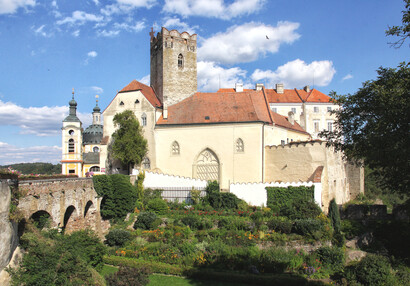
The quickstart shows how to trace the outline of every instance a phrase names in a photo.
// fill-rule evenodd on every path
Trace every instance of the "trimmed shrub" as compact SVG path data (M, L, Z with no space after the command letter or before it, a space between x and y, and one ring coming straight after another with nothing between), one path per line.
M342 270L344 266L345 260L344 250L342 248L325 246L318 249L314 252L319 259L325 266L326 267L336 272L336 271L340 271Z
M144 189L143 193L143 197L142 201L144 206L147 206L148 202L155 199L162 199L162 194L163 190L161 189L154 189L146 188L148 189Z
M105 243L110 246L115 246L120 247L122 246L131 239L131 234L129 231L121 229L112 229L114 230L110 230L108 234L104 237L106 238Z
M269 229L279 232L287 234L291 233L293 225L293 224L290 220L285 217L274 217L270 219L267 224L269 228Z
M159 225L160 222L156 214L151 212L143 212L139 214L135 223L134 224L134 229L138 229L138 228L142 229L147 230L155 228Z
M314 195L314 187L306 187L302 186L296 187L291 186L287 187L266 187L267 195L267 206L273 210L280 209L285 206L291 205L292 202L296 200L301 199L304 201L313 201Z
M232 193L231 193L212 192L207 195L207 199L210 205L215 209L236 209L238 208L238 204L240 201L237 197L237 196Z
M392 272L391 266L387 258L383 256L369 254L358 263L346 268L346 276L347 280L351 283L357 282L361 284L358 285L370 285L374 286L383 285L396 285L396 279Z
M333 227L336 233L339 233L341 229L341 221L340 216L339 209L334 198L330 202L329 207L329 211L328 215L331 221Z
M110 286L126 286L130 285L141 286L145 285L149 283L148 277L151 271L147 268L143 267L137 268L128 267L124 266L120 266L118 271L106 277L107 284Z
M291 219L296 219L315 218L322 213L322 212L319 206L313 201L308 201L299 198L286 205L281 207L280 210L280 214L281 216L285 216Z
M166 214L168 210L168 206L166 202L162 199L160 198L156 198L151 200L147 203L147 210L155 213L158 215L162 215Z
M207 185L205 189L205 190L208 196L211 193L218 192L220 191L219 187L219 183L215 180L216 181L208 181Z
M313 219L309 218L307 219L303 219L295 220L293 231L294 232L301 235L314 238L317 238L319 232L323 231L323 226L322 222L316 219Z

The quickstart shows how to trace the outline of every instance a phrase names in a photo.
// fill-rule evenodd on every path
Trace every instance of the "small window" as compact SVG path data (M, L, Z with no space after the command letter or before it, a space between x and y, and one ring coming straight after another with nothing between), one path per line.
M141 116L142 122L142 126L147 126L147 117L145 113Z
M332 111L332 107L327 107L327 111L330 112Z
M178 68L181 69L183 68L183 56L184 55L180 54L178 56Z
M332 121L328 121L327 124L327 130L331 132L332 130L333 132L333 122Z
M68 131L68 134L72 136L73 134L74 136L74 129L73 131L72 129Z
M143 169L150 169L150 161L148 157L144 157L143 161L142 162Z
M124 102L122 100L119 105L122 106L124 105Z
M315 113L319 113L319 107L314 107L314 111Z
M75 170L74 169L70 169L69 172L69 174L75 174Z
M68 152L70 153L74 153L75 151L75 144L73 139L69 139L68 144Z
M285 144L285 140L281 140L281 145L284 146Z
M90 172L100 172L100 167L96 166L94 166L90 168L89 171Z
M291 108L291 110L295 115L296 113L296 108Z
M315 120L314 123L314 131L315 133L319 132L320 128L319 124L319 120Z
M272 108L272 111L276 113L277 113L277 108Z
M178 142L175 141L172 143L171 150L172 155L179 155L180 153L180 147Z
M136 98L135 104L139 104L141 102L137 99Z
M240 138L239 137L236 141L236 152L241 153L245 152L244 151L244 143L242 139Z
M99 147L95 146L94 148L93 146L93 151L94 153L98 153L99 151Z

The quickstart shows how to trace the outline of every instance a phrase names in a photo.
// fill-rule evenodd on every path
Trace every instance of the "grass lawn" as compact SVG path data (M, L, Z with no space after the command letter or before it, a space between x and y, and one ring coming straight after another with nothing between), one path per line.
M149 282L148 286L171 286L169 285L176 286L231 286L250 286L250 284L241 284L235 283L219 282L213 281L199 280L174 276L170 276L157 274L154 274L149 277L150 282Z

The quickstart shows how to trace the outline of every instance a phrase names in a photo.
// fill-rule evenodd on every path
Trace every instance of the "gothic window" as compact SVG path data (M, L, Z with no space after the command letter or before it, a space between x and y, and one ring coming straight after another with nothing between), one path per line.
M242 139L240 138L239 137L236 141L236 152L241 153L245 152L244 151L244 143Z
M96 166L94 166L90 168L89 171L90 172L100 172L100 167Z
M175 141L172 143L171 150L172 155L179 155L180 153L180 147L178 143L178 142Z
M147 126L147 117L145 113L143 113L141 117L142 121L142 126Z
M183 60L183 56L184 55L180 54L178 56L178 68L181 69L183 68L183 63L184 65Z
M68 144L68 152L70 153L74 153L75 151L75 146L74 139L69 139Z
M209 149L206 149L200 153L194 165L194 177L203 180L211 180L211 181L215 180L219 181L219 172L220 166L219 161L214 152Z
M94 153L98 153L99 151L99 149L96 145L94 148L93 146L93 151Z
M143 161L142 162L143 169L150 169L150 161L148 157L144 157Z

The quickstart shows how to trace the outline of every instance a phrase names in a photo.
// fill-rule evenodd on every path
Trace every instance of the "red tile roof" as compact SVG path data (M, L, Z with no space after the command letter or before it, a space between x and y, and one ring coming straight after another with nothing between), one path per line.
M302 100L295 89L285 89L283 94L281 94L277 93L275 89L266 89L266 91L267 97L270 103L302 103Z
M331 102L331 98L330 97L315 89L312 89L309 94L308 94L306 99L304 99L304 101L309 102L318 102L327 103Z
M133 91L138 91L139 89L142 93L147 99L151 104L151 105L155 107L159 107L162 105L161 104L155 93L152 88L142 83L135 80L133 80L118 93Z
M173 105L168 107L168 119L165 119L161 116L157 122L157 125L171 125L194 124L221 123L242 122L263 122L276 125L299 132L306 133L300 125L296 123L293 126L284 116L271 112L269 105L263 90L260 91L251 90L242 92L232 92L202 93L198 92L182 101Z

